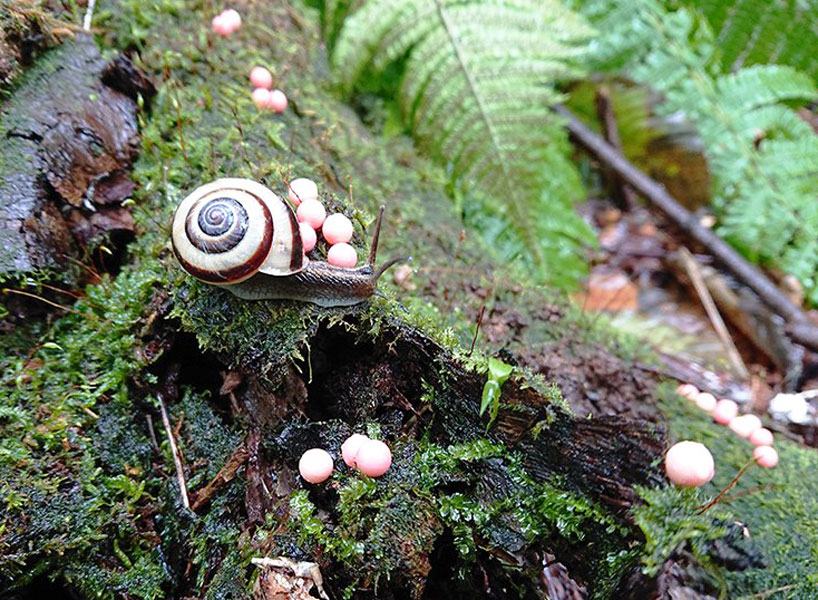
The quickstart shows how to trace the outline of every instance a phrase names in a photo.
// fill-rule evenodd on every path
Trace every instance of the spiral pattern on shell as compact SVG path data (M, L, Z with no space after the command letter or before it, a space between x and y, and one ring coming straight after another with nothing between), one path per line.
M174 251L182 267L193 276L208 283L219 285L239 283L260 271L272 275L287 275L300 271L306 263L297 221L291 209L269 189L254 181L237 178L223 178L198 188L185 198L177 209L172 226L172 242Z

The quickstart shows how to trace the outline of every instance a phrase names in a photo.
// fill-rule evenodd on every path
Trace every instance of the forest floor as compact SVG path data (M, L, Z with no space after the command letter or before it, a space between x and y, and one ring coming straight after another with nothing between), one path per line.
M315 580L284 569L257 569L249 561L266 555L317 564L329 597L430 598L448 597L605 598L818 598L814 561L818 558L818 500L809 477L818 467L815 451L778 431L779 468L750 468L725 500L701 515L699 510L748 462L752 447L677 397L654 348L635 335L616 331L607 317L519 278L477 236L463 230L443 170L418 155L409 139L378 134L377 107L356 111L335 99L315 9L276 2L237 1L245 25L226 40L209 33L212 3L123 1L95 18L105 62L123 48L156 85L157 94L134 103L141 139L137 157L122 161L134 188L99 203L116 217L104 222L58 189L45 200L69 215L70 248L79 264L56 279L46 267L27 275L37 286L4 274L4 285L70 306L45 312L37 301L6 290L0 358L0 587L0 598L128 597L276 598L286 583L307 599ZM327 309L291 302L246 302L189 278L177 267L168 242L172 211L190 189L223 175L253 178L281 193L295 176L317 180L328 207L353 217L356 247L365 248L378 205L387 204L381 256L412 256L411 270L383 277L380 297L352 309ZM297 478L297 456L316 444L333 450L353 430L384 438L393 449L394 466L383 479L368 479L340 466L328 484L312 487ZM700 489L681 491L666 484L660 465L665 446L681 438L704 442L716 456L716 479ZM60 72L88 41L77 34L18 74L6 91L3 113ZM258 111L251 101L245 73L255 64L268 65L291 104L282 116ZM513 366L494 423L478 411L490 355ZM91 221L109 236L102 252L87 234ZM19 143L4 121L3 143ZM192 508L186 508L176 458Z

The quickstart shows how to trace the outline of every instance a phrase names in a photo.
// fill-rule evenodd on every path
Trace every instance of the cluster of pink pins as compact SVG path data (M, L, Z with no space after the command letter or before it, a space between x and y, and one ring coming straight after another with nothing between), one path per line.
M377 478L385 474L391 466L392 456L390 449L383 441L371 439L361 434L353 434L341 445L341 456L348 467L357 469L366 476ZM319 448L313 448L305 452L299 460L299 473L304 480L314 484L323 482L331 476L334 466L332 457L326 450Z
M774 434L768 429L763 427L760 418L752 414L738 415L738 406L734 401L727 399L717 400L712 394L700 391L691 384L682 384L677 389L678 394L694 402L701 409L711 414L715 422L729 427L731 431L743 438L748 439L755 447L752 458L763 468L772 468L778 464L778 452L772 447ZM714 463L712 455L703 444L690 441L682 441L671 447L665 456L665 468L669 479L675 484L685 486L699 486L711 480L714 474Z
M255 66L250 73L250 81L254 88L251 96L254 103L261 110L270 110L280 113L287 109L288 100L284 92L278 89L272 89L273 83L273 77L269 70L260 66ZM241 28L242 22L240 14L235 9L226 9L212 19L211 23L213 32L227 38Z
M318 189L316 183L306 178L299 178L291 181L288 186L288 197L296 207L296 216L299 223L304 251L309 252L316 246L319 229L323 237L330 246L327 253L327 262L336 266L348 268L356 267L357 259L357 254L354 248L348 243L351 239L353 234L353 225L349 218L339 212L328 216L324 207L318 199Z

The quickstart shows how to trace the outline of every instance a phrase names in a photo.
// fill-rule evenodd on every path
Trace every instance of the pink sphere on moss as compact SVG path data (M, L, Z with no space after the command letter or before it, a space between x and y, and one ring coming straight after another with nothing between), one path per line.
M300 205L302 201L309 200L317 200L318 194L317 184L311 180L306 178L298 178L291 181L288 186L288 196L291 202L296 206Z
M211 24L213 32L219 35L224 36L229 36L231 32L230 26L229 25L224 18L223 14L219 14L212 19Z
M759 446L754 449L753 457L760 466L766 468L773 468L778 464L779 458L777 451L771 446Z
M695 400L696 396L699 394L699 390L694 385L687 383L689 384L682 384L678 386L676 392L681 396L691 400Z
M332 457L325 450L318 448L313 448L305 452L299 461L299 472L302 478L310 483L320 483L326 480L331 474L334 467Z
M236 31L240 28L242 24L242 20L240 14L234 9L228 9L220 13L223 21L228 28L228 35Z
M307 223L301 222L299 226L302 242L304 252L309 252L314 249L317 242L317 235L314 229Z
M351 240L353 233L353 226L351 220L344 215L339 213L335 213L327 217L322 227L322 234L329 244L347 243Z
M745 414L736 417L729 422L728 427L736 434L743 438L749 438L751 434L762 427L762 423L759 417L753 414Z
M358 469L364 474L370 477L379 477L386 473L391 466L392 458L391 451L383 441L367 439L359 447L356 457L356 464Z
M288 105L288 100L285 94L280 90L276 89L271 92L269 107L276 113L281 113L285 111Z
M352 435L342 444L341 449L342 457L347 466L352 467L356 467L356 459L361 446L365 442L369 440L367 436L357 433Z
M268 69L260 66L256 66L251 70L249 78L252 85L256 88L263 88L268 90L272 87L273 79L272 75Z
M690 441L682 441L672 446L668 451L665 457L665 470L670 481L677 485L688 487L698 487L710 481L714 475L714 460L708 449L702 444Z
M331 246L327 254L327 262L335 266L346 268L354 268L357 262L357 254L354 248L350 245L346 243L338 243Z
M268 108L269 99L270 91L264 88L257 88L253 90L251 96L253 101L257 108L261 110L264 110Z
M712 394L705 392L699 392L694 398L696 405L701 409L707 412L713 411L717 404L717 400Z
M307 223L315 230L320 229L326 217L326 212L322 204L318 200L310 199L302 202L297 208L296 215L299 222Z
M720 424L725 425L729 424L737 415L738 411L738 406L734 401L726 399L719 400L712 412L714 421Z
M756 446L770 446L773 444L774 438L773 434L768 428L761 427L750 434L749 441Z

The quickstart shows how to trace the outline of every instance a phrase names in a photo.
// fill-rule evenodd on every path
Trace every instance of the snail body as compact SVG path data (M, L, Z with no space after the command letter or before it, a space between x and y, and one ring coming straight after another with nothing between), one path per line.
M283 299L310 302L323 306L350 306L364 301L375 293L378 277L398 260L387 261L377 269L374 264L383 212L382 206L377 220L368 264L357 268L342 268L320 261L309 260L305 253L298 222L290 206L265 186L251 180L236 178L223 178L197 188L181 202L174 216L172 228L172 243L174 252L183 269L193 276L209 284L222 286L241 298L250 300Z

